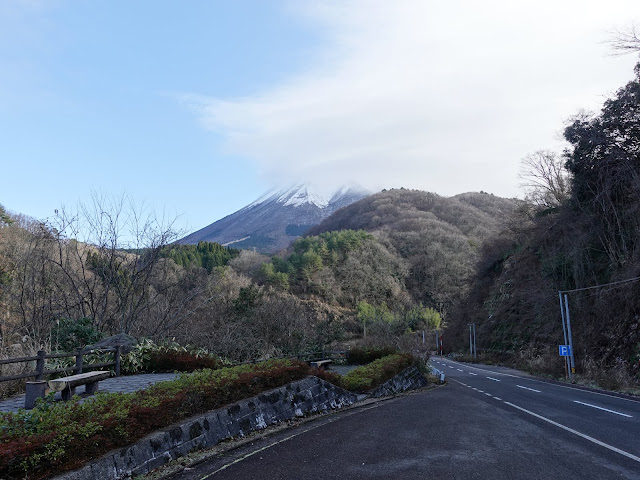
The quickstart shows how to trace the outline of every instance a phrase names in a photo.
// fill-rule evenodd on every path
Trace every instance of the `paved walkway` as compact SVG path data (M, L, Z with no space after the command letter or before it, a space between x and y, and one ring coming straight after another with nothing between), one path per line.
M115 392L130 393L135 391L144 389L155 383L176 378L180 374L172 373L163 373L159 374L144 374L114 377L99 382L99 391L112 393ZM15 412L20 408L24 408L25 402L25 395L21 394L0 401L0 412ZM56 393L56 399L60 401L60 393ZM80 387L77 392L82 393L84 387Z

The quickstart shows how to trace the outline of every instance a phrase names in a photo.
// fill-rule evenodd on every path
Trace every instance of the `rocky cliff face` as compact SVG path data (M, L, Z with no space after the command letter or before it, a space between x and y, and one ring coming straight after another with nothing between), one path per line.
M318 224L338 209L351 204L369 195L369 192L357 187L344 187L329 193L322 193L308 185L298 185L292 187L271 191L244 208L181 239L178 243L187 244L196 244L201 241L216 242L236 248L253 248L264 253L273 253L288 246L294 240L300 236L309 228Z

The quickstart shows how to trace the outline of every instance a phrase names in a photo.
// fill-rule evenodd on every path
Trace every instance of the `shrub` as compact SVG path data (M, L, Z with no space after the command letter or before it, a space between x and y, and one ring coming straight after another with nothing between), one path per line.
M174 342L168 342L159 345L148 339L144 339L122 358L121 371L125 374L130 374L148 372L171 372L175 371L188 372L203 368L216 369L223 367L225 363L218 357L203 349L196 349L188 346L184 347Z
M364 365L372 362L380 358L396 353L395 348L389 347L370 347L366 348L354 348L346 352L346 357L347 363L353 365Z
M415 360L411 355L405 354L393 354L378 359L366 365L357 368L351 371L342 377L339 385L348 390L356 392L365 392L385 382L403 370L414 364Z
M157 429L165 427L181 420L257 394L263 391L281 386L309 375L311 370L306 363L289 360L271 360L260 363L213 370L202 370L189 375L182 375L174 381L157 383L148 389L128 394L120 393L99 393L89 401L80 404L76 396L71 402L48 403L40 401L34 410L0 414L0 478L23 478L27 472L30 479L38 479L74 468L115 448L127 445Z

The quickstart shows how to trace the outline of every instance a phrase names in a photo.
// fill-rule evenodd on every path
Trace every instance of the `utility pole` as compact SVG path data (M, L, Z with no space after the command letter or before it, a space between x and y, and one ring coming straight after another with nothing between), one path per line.
M562 292L559 291L559 298L561 313L562 325L564 337L564 345L567 345L567 334L565 320L565 312L563 300L562 296ZM564 357L565 368L565 372L567 377L571 375L569 371L569 359L566 357Z
M476 325L474 321L473 326L473 339L474 351L473 355L474 357L474 361L477 360L477 353L476 334Z
M468 324L469 328L469 338L470 350L470 354L474 359L475 360L477 359L476 338L476 326L475 322L473 323Z
M573 349L571 329L570 318L570 314L567 294L564 295L564 300L566 311L566 317L567 331L569 342L569 346L570 368L571 374L575 374L575 368L574 353Z

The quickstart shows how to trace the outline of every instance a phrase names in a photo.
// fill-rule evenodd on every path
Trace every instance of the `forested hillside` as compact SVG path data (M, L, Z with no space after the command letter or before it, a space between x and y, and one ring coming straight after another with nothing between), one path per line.
M564 366L557 352L557 344L564 344L558 295L559 290L578 290L569 294L577 371L610 383L624 384L639 376L640 354L640 253L640 65L635 68L635 78L608 100L599 114L578 114L563 131L569 146L562 153L538 152L527 159L525 177L529 186L528 200L508 229L485 244L470 294L460 310L452 317L448 333L455 348L463 349L467 341L466 324L474 320L478 325L478 347L485 352L535 370L561 375Z
M501 230L503 221L486 212L510 212L515 203L483 193L463 195L449 199L419 191L391 190L339 211L321 227L324 231L296 240L290 248L270 257L248 250L235 250L205 241L195 245L177 245L171 228L126 212L109 210L124 203L96 200L91 207L82 206L73 212L61 211L51 224L7 216L0 229L0 267L2 274L2 348L7 356L11 351L27 354L40 348L59 349L69 334L86 341L120 332L161 340L166 337L212 350L220 355L237 360L293 354L359 339L398 346L418 330L438 328L464 295L483 239ZM117 247L124 230L142 233L126 248ZM100 223L109 218L141 219L139 224Z
M362 229L375 233L376 238L394 254L406 261L408 270L405 284L414 301L436 308L446 316L465 295L483 241L504 229L507 221L516 206L515 200L501 198L485 193L468 193L449 198L426 192L402 189L394 189L373 195L342 209L309 231L309 235L341 229Z

